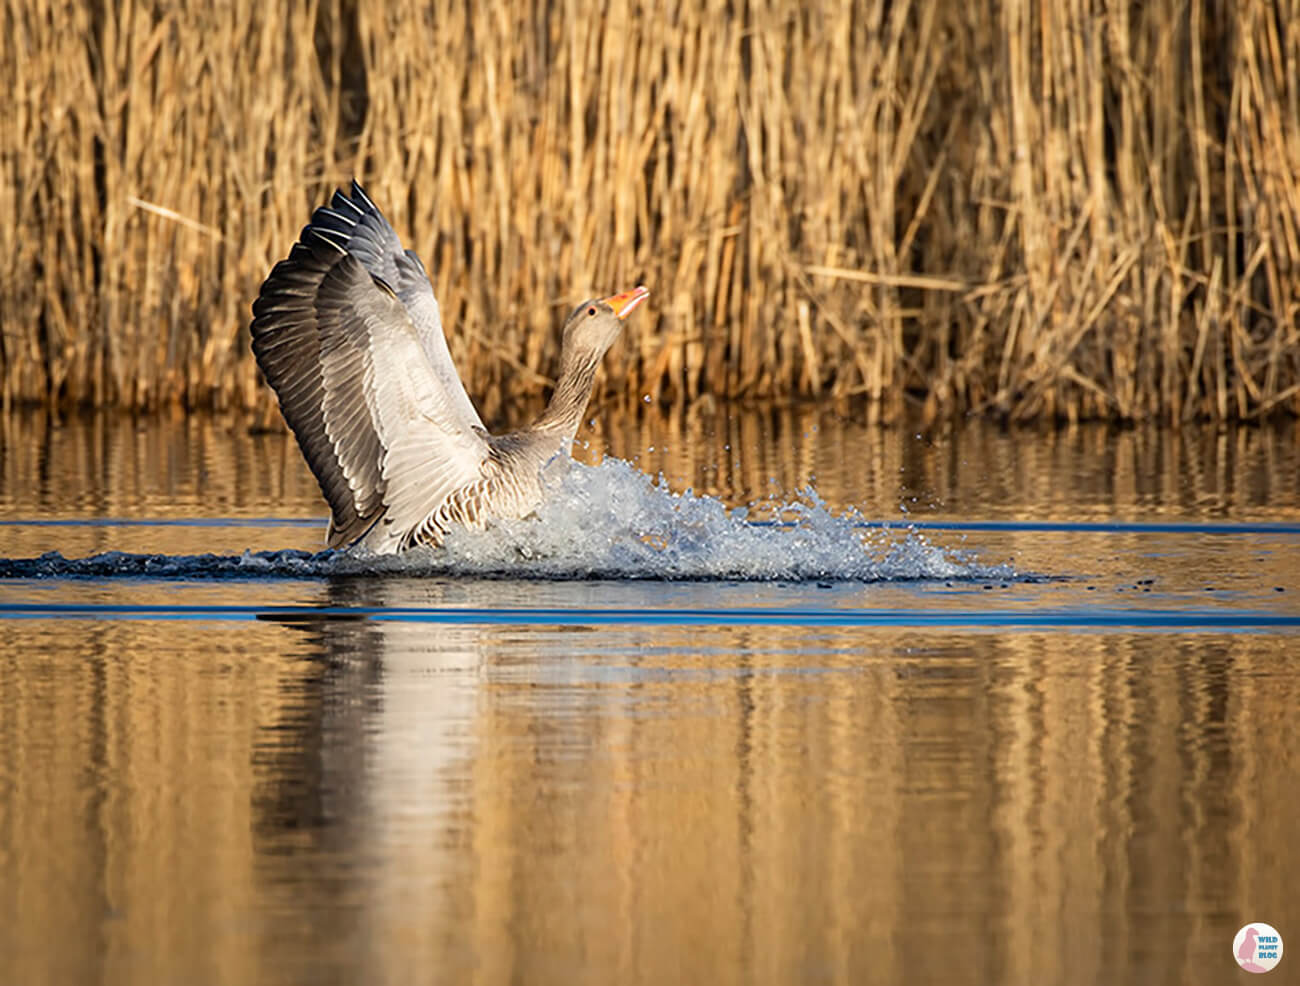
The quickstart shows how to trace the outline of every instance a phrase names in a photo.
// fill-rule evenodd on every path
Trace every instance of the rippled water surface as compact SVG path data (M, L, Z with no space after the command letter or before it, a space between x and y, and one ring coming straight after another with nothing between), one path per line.
M1300 735L1300 434L1297 429L1004 431L984 423L926 431L873 429L822 411L599 414L543 516L397 563L320 552L324 515L313 480L285 435L251 434L245 419L0 418L0 983L1176 983L1229 981L1236 928L1264 920L1300 943Z

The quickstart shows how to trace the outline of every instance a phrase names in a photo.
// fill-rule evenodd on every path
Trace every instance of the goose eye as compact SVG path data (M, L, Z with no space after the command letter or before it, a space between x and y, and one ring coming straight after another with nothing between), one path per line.
M596 308L593 306L588 308L587 312L588 316L594 316L596 313Z

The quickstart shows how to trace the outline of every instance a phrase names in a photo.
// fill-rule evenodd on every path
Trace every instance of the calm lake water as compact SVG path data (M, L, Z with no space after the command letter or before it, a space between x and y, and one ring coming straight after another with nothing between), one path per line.
M292 441L234 419L0 418L0 983L451 983L1184 983L1233 981L1232 935L1247 921L1267 921L1300 949L1300 429L1005 431L981 422L924 432L868 428L823 411L600 414L578 456L593 466L558 477L563 503L534 525L456 543L451 552L385 568L317 552L324 507ZM1291 955L1269 982L1297 981Z

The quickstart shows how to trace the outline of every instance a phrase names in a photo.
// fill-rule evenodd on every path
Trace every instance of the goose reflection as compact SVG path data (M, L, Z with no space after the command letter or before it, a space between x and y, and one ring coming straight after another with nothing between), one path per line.
M454 925L461 898L440 891L457 882L457 846L473 815L472 790L460 782L474 753L478 696L485 651L482 628L375 619L350 614L348 610L447 605L448 586L421 579L328 583L320 614L267 617L302 633L308 645L304 655L282 678L279 715L262 730L256 749L258 783L253 794L254 848L267 895L293 901L282 922L270 920L263 932L278 947L286 938L299 940L308 979L317 968L344 972L339 981L371 981L387 962L375 943L403 938L405 960L420 951L431 966L457 964L457 953L428 935L428 928ZM291 918L295 911L313 914L309 928Z
M485 662L479 626L430 626L422 622L375 620L349 610L446 606L447 586L422 580L340 581L329 583L320 613L267 616L307 635L312 653L297 675L285 681L283 711L258 743L266 790L257 811L267 830L372 826L376 817L391 817L393 803L402 805L401 817L433 821L455 805L443 786L442 775L470 755L481 665ZM386 806L381 814L372 810L377 803Z

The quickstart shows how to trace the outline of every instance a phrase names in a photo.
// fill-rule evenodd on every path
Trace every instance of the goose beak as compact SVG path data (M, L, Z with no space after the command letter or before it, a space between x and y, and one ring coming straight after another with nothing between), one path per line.
M608 304L616 316L621 320L625 319L637 306L649 296L650 292L645 286L638 286L632 290L602 299L603 303Z

